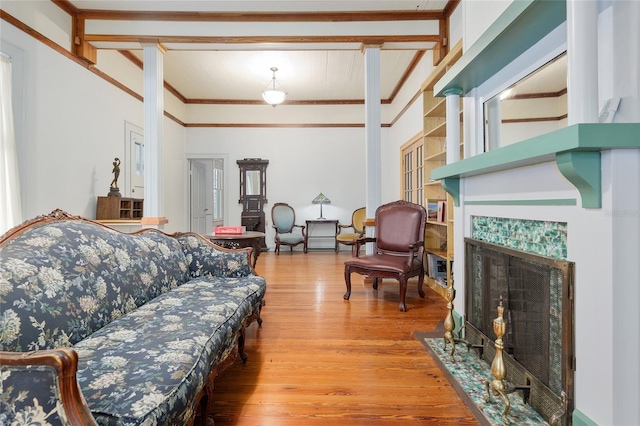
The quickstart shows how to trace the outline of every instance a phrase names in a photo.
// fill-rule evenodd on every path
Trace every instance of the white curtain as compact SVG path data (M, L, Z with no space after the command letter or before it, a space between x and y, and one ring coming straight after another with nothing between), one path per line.
M22 215L18 163L14 127L12 101L11 72L11 59L0 53L0 235L22 222Z

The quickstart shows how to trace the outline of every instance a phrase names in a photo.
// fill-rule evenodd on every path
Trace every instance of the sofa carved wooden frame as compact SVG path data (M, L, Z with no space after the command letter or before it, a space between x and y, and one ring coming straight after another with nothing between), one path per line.
M46 366L54 368L60 392L60 405L64 410L64 415L71 426L97 425L85 401L77 381L76 373L78 369L78 353L71 348L59 348L57 349L32 351L28 352L14 352L0 351L0 365L19 367ZM237 360L239 355L244 365L247 361L248 357L244 351L245 335L246 328L256 320L261 327L262 321L260 314L261 306L246 321L236 335L233 348L224 360L218 363L207 379L205 385L196 398L194 412L188 425L193 425L197 419L199 424L206 425L209 414L209 402L213 399L215 378L219 376Z
M0 351L0 366L23 367L48 367L53 369L59 393L58 407L65 412L58 414L62 418L67 418L65 424L72 426L88 426L97 424L87 404L77 381L77 375L79 358L77 352L68 346L62 348L22 352ZM233 365L239 356L245 364L249 358L244 351L246 328L256 321L261 328L262 323L261 310L265 303L263 299L260 304L245 320L235 336L233 348L226 357L216 365L205 381L205 385L195 398L194 405L194 412L186 426L190 426L197 423L204 426L208 424L209 408L209 402L213 399L215 378L219 376L228 368ZM58 209L46 215L38 216L27 221L0 236L2 240L23 232L35 223L43 223L56 221L64 218L68 219L85 220L83 217L71 215L63 210ZM251 259L253 248L247 247L239 250L248 252ZM93 222L100 226L107 227L101 223ZM229 250L215 246L225 252ZM134 234L142 231L135 231ZM176 233L175 236L183 233Z

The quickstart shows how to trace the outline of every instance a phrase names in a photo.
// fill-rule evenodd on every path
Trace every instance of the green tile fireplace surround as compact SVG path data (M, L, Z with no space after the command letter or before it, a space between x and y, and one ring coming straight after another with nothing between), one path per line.
M602 208L601 169L601 152L607 150L640 148L640 123L586 123L577 124L536 137L462 160L433 170L430 178L436 180L440 179L445 190L453 197L455 206L460 206L460 179L478 175L555 161L559 170L579 191L583 208Z

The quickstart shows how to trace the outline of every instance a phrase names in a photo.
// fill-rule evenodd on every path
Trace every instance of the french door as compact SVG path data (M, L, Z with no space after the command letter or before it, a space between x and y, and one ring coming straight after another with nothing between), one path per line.
M401 181L401 192L403 200L419 204L424 205L424 174L423 143L422 135L420 134L410 140L401 147L401 153L402 163L401 168L403 175Z

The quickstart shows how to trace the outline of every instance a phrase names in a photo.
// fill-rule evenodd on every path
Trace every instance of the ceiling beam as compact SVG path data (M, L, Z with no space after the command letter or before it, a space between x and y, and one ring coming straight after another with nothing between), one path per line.
M459 4L461 0L449 0L445 7L443 11L443 18L447 20L449 19Z
M231 37L217 36L141 35L86 34L84 37L87 42L105 42L120 43L143 42L147 41L151 39L163 44L176 43L221 43L237 44L276 43L360 43L365 40L378 39L385 43L437 42L441 39L439 35L388 35L382 36L352 35L338 36L334 35L326 36L235 36Z
M393 90L387 100L389 104L393 101L410 76L413 71L417 66L424 55L425 51L420 49L415 55L412 61L409 65Z
M88 20L114 20L137 21L174 21L197 22L356 22L438 20L445 17L443 11L365 11L343 12L209 12L155 11L125 11L78 9L76 14ZM52 0L57 3L66 1Z
M72 4L69 0L51 0L51 1L63 10L73 17L77 15L78 14L78 10L76 6Z

